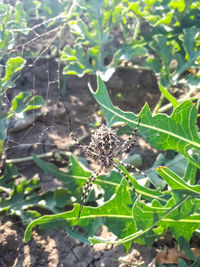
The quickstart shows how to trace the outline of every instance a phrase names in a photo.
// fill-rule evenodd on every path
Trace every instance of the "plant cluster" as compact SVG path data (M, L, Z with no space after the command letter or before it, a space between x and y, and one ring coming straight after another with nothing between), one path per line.
M108 126L125 123L134 128L141 117L139 132L153 148L164 151L173 150L176 154L173 160L167 160L161 153L152 167L146 173L150 179L145 181L145 186L140 184L140 178L130 173L118 162L120 168L129 178L140 197L133 202L133 192L121 174L115 171L96 179L96 187L89 196L90 201L94 201L99 190L102 196L101 203L98 207L84 206L81 217L77 222L79 204L75 203L73 210L65 212L65 206L73 202L72 198L80 202L81 188L92 172L70 153L71 168L68 172L62 171L52 163L46 162L35 155L33 160L46 174L50 174L63 183L64 187L39 196L36 190L40 187L38 180L21 180L20 184L16 184L14 179L17 174L16 167L6 163L0 181L0 212L8 212L18 215L26 222L30 222L24 235L27 242L31 237L33 227L37 225L41 227L66 227L68 232L73 236L72 228L77 224L90 234L89 240L91 244L99 243L124 244L125 248L129 249L133 241L150 246L169 229L175 239L188 258L195 261L195 257L188 247L192 234L199 237L200 219L200 186L198 177L200 165L200 133L198 124L200 99L197 97L200 86L200 32L199 28L200 18L199 12L200 1L169 1L150 1L80 0L74 1L72 6L66 1L45 1L41 4L37 1L17 1L15 6L9 7L0 0L0 46L3 75L0 80L1 97L0 102L0 154L3 155L3 148L7 137L8 121L12 116L19 120L25 117L28 110L41 108L46 103L41 96L33 96L28 92L22 92L13 99L9 110L3 111L3 97L8 89L14 87L14 81L26 65L26 60L19 55L13 56L13 50L18 44L21 35L27 35L31 30L29 23L30 16L35 19L39 17L47 30L58 27L61 42L55 46L63 66L63 75L71 74L81 76L87 73L97 74L97 92L90 87L91 93L103 111ZM120 110L113 105L104 84L119 67L147 69L152 70L158 79L158 84L161 96L153 112L146 103L138 115ZM95 232L103 223L119 238L115 241L103 240L95 236ZM55 214L40 217L39 213L29 209L36 206L46 208ZM70 32L72 43L65 39L66 25ZM88 242L85 235L78 234L79 239ZM176 95L177 90L184 96L180 100ZM170 116L163 112L173 109ZM166 99L170 102L164 105Z

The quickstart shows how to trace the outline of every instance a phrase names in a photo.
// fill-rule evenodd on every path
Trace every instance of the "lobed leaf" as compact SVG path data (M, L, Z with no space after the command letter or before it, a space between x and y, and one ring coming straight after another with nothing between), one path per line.
M121 183L113 197L103 205L96 208L92 207L83 207L80 219L77 220L79 209L79 205L77 204L74 205L74 209L70 211L54 215L47 215L35 220L29 224L26 230L24 239L26 243L30 240L32 233L32 229L37 225L43 226L48 223L49 226L54 222L61 222L61 221L65 222L65 226L68 228L74 225L78 225L90 230L94 228L96 232L95 226L91 227L91 225L97 224L100 226L104 222L115 235L120 236L125 236L135 231L135 224L133 219L132 208L133 203L131 198L131 194L132 190L127 183L127 182L124 178ZM131 243L127 242L127 249L130 248ZM102 222L100 225L99 224L99 219L100 217ZM94 235L94 231L90 234Z
M197 195L196 194L200 196L200 185L190 185L186 183L186 182L173 172L166 167L159 167L157 170L158 174L160 174L166 181L170 187L174 190L181 190L188 191L187 194L192 194ZM194 196L196 197L198 196Z
M177 241L180 242L181 236L188 241L194 231L199 228L200 224L199 209L200 211L200 200L193 196L199 196L199 186L193 186L187 185L185 181L170 171L166 167L158 169L158 173L173 187L174 195L167 191L162 193L141 187L137 183L123 166L119 166L127 175L137 191L155 198L154 201L148 203L140 202L140 199L133 200L130 196L134 193L124 177L112 198L97 208L84 206L79 221L77 218L80 206L76 203L73 210L55 215L44 216L31 222L27 228L25 234L26 243L31 237L33 227L37 225L44 227L55 227L55 225L65 227L69 230L72 226L77 225L83 227L89 231L91 236L89 239L92 244L98 243L119 244L124 244L127 250L129 249L132 241L136 240L137 243L146 244L151 246L155 239L161 236L169 227ZM103 223L119 238L114 241L100 239L94 235L94 231L90 229L96 229Z
M200 139L197 134L195 125L196 121L197 114L197 110L191 101L187 100L177 106L170 117L164 114L158 114L152 117L151 111L147 103L145 105L139 115L141 119L139 130L142 135L147 138L147 140L151 145L157 149L166 150L172 149L180 153L187 159L193 163L196 167L200 168L199 162L189 154L192 149L200 149ZM106 117L108 125L111 126L116 123L122 122L126 122L132 127L137 125L137 116L130 112L124 112L118 108L114 107L108 94L105 86L103 82L98 75L97 82L98 87L95 93L90 86L90 89L95 99L100 105Z
M46 162L34 156L34 160L37 165L42 169L44 173L51 175L55 178L64 183L67 188L68 189L70 194L67 195L70 197L71 193L76 199L80 200L83 185L90 176L92 172L86 168L83 164L79 162L75 156L71 154L70 156L70 160L71 166L70 170L67 172L62 171L52 163ZM122 178L121 174L117 172L113 171L111 173L97 177L95 181L95 184L99 186L103 189L104 193L103 196L104 201L106 201L112 196L115 189L120 183ZM93 200L97 198L97 196L94 197ZM100 192L102 194L101 189ZM90 197L89 195L89 198L91 201Z
M68 193L66 189L59 188L52 192L50 191L40 195L35 191L40 188L40 184L39 180L33 178L27 181L24 179L19 179L16 184L14 179L18 174L17 168L10 164L6 164L4 173L0 179L0 191L6 192L0 198L0 213L9 214L14 214L20 217L25 225L29 223L34 219L39 217L42 215L38 212L38 208L47 210L51 212L56 213L63 211L66 204L66 195L68 198ZM62 203L60 202L62 197Z

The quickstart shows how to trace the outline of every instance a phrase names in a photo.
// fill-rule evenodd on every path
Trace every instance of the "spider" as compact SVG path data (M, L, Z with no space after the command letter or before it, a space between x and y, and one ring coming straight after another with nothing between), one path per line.
M113 168L116 169L125 177L133 191L136 194L135 190L131 182L125 172L120 169L114 160L115 157L119 157L122 153L127 152L134 146L136 139L134 135L138 130L141 119L140 117L138 123L129 138L121 145L117 135L116 131L110 128L103 124L91 136L91 141L89 145L85 145L80 142L73 134L71 122L68 110L66 109L70 132L71 137L75 142L75 143L79 145L81 149L83 149L84 153L97 161L99 165L92 173L83 186L82 190L81 201L77 220L80 219L81 212L92 186L92 185L102 169L104 169L107 171L111 171ZM141 171L132 165L131 164L127 164L120 162L120 164L126 168L130 167L130 168L134 169L132 170L141 174L147 178L146 174Z

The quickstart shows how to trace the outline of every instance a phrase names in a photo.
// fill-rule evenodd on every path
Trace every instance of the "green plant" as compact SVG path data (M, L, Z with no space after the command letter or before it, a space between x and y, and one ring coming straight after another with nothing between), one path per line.
M149 143L156 148L164 150L172 149L182 154L188 163L187 167L183 176L181 177L166 167L158 167L157 172L166 182L169 186L168 190L161 188L152 189L145 186L141 186L123 166L118 165L128 176L137 191L146 202L141 202L139 198L134 204L132 201L132 191L125 179L119 178L120 174L112 173L112 180L98 179L96 184L100 184L105 191L107 186L111 186L117 192L113 192L113 197L107 198L103 205L96 207L85 206L82 212L81 218L77 222L77 217L79 209L79 204L74 204L74 210L60 214L44 216L30 223L25 234L25 240L28 241L31 236L31 230L35 225L39 225L45 228L45 224L63 222L70 227L77 224L89 232L90 237L89 239L92 244L100 242L116 244L124 244L128 250L133 240L141 244L152 245L155 239L160 237L166 230L170 229L173 235L182 249L187 250L182 245L184 239L186 243L200 226L200 218L199 214L200 202L200 187L196 182L195 177L200 164L200 141L195 126L197 114L196 108L191 101L187 100L177 106L170 117L163 114L158 114L153 117L147 103L143 108L139 115L141 119L140 133L147 138ZM122 121L127 123L133 128L137 123L137 116L130 112L125 112L113 106L102 80L98 76L98 88L96 92L91 91L103 110L109 126ZM73 159L70 174L62 173L62 179L69 181L71 178L78 189L80 191L81 180L85 180L91 173L84 173L84 169L76 166ZM94 236L95 230L102 224L107 225L112 232L119 237L117 241L102 240ZM36 160L43 169L52 173L50 169L47 170L47 163ZM118 186L112 181L116 179L122 179ZM186 255L194 260L194 256L185 251ZM60 177L58 169L55 174L56 178ZM77 192L75 189L73 186L73 192Z
M129 126L129 130L135 127L140 116L141 122L139 129L141 135L155 148L162 150L173 150L177 155L170 162L161 154L152 167L147 172L149 179L145 179L145 186L140 184L140 176L131 174L116 162L129 178L140 196L134 203L133 198L133 192L121 174L114 171L106 175L98 177L87 202L97 202L98 207L84 206L80 220L77 220L80 199L82 186L92 172L83 165L71 153L70 158L71 169L67 171L62 171L52 163L48 163L33 155L35 163L46 173L52 175L64 184L64 188L38 195L39 183L35 178L28 181L22 178L18 183L14 182L18 177L17 169L13 165L6 164L0 180L0 189L1 193L0 208L0 213L15 214L21 217L24 223L30 222L25 234L26 242L31 238L32 228L37 225L44 228L66 227L69 234L74 235L72 228L77 224L90 234L89 241L94 244L99 242L117 244L123 244L128 251L133 240L139 243L151 246L156 239L162 236L165 231L171 230L173 236L189 258L194 260L194 256L188 249L189 240L193 234L197 234L200 226L199 205L200 188L197 175L200 164L200 148L199 129L196 123L200 101L197 97L191 97L194 90L199 89L199 62L200 58L199 39L199 1L113 1L87 1L81 0L74 2L69 13L65 10L66 0L53 2L48 0L41 2L29 0L30 1L16 1L15 7L6 5L0 2L0 46L2 65L5 69L0 81L1 94L0 105L0 154L2 154L8 127L8 119L13 118L19 120L25 118L28 111L45 105L43 98L39 96L31 97L30 92L22 92L13 98L9 109L4 113L2 99L8 88L13 88L15 80L20 74L26 63L25 59L16 55L11 57L9 53L17 52L18 42L21 33L26 34L42 25L51 33L58 31L45 50L59 37L59 43L55 42L60 53L64 68L64 74L73 74L81 76L87 73L99 73L104 80L108 80L117 67L122 67L128 61L128 68L147 68L153 71L159 80L160 100L152 113L147 103L138 115L115 108L110 99L102 79L98 76L98 88L96 92L90 87L91 92L103 111L109 128L120 123L125 123ZM119 238L115 241L103 240L95 236L95 232L103 223ZM29 28L27 22L30 15L35 19L41 18L41 24ZM74 38L70 45L65 38L64 31L67 24ZM187 92L181 100L176 97L175 90L182 90L185 85ZM56 214L40 217L41 213L36 210L42 208ZM77 233L76 237L84 241L88 242L87 236ZM171 116L161 113L171 108L173 109ZM74 209L66 212L65 206L70 206L74 203ZM163 99L168 99L169 104L163 106ZM117 42L115 29L119 35L119 42ZM39 35L36 39L45 36L46 32ZM31 56L39 57L32 52ZM137 60L137 66L134 61L137 56ZM128 128L122 128L125 133ZM71 7L69 1L67 7Z
M64 207L60 200L66 197L68 191L62 188L44 193L39 195L40 182L33 178L26 182L25 177L21 177L13 163L21 162L21 158L6 160L7 139L7 132L10 126L14 122L19 124L28 121L27 113L30 114L31 110L39 109L46 104L42 96L36 95L32 95L32 92L22 91L7 102L10 103L5 105L4 100L6 99L8 90L10 91L16 86L15 82L21 77L23 77L23 73L29 69L30 57L42 57L31 50L27 49L28 44L38 40L42 36L48 36L48 34L60 30L61 26L66 20L67 15L70 10L66 11L70 6L71 9L70 1L63 0L58 2L46 1L41 2L29 0L27 1L17 1L14 3L5 4L0 0L0 50L1 54L0 59L1 60L0 71L1 75L0 80L0 157L2 158L1 165L0 190L0 214L14 214L20 217L23 223L26 224L32 220L41 216L41 209L45 209L51 212L56 213L64 211ZM36 33L36 31L44 26L41 36L36 35L30 38L29 33ZM38 25L38 19L42 20Z
M128 1L106 1L102 0L100 1L90 0L92 1L79 0L77 7L74 12L74 14L69 21L70 29L74 37L73 45L66 45L61 51L61 59L65 65L63 72L65 74L71 74L80 76L80 77L87 73L97 74L95 73L100 72L104 80L109 80L109 79L119 64L117 62L122 58L128 60L132 57L143 57L147 55L147 50L143 47L144 43L142 41L137 41L134 35L134 28L137 21L133 19L133 14L129 13ZM114 32L117 28L123 36L123 44L119 49L119 44L114 46ZM129 30L124 28L129 26ZM116 44L119 41L115 40Z
M0 212L2 213L15 214L21 217L24 222L28 223L32 219L38 217L40 214L36 212L28 210L29 208L33 206L40 197L35 197L34 190L39 187L39 181L33 179L26 181L22 178L19 184L15 183L15 179L18 175L16 168L10 164L5 164L5 161L1 167L0 187L0 191L3 195L0 199ZM26 119L26 113L31 110L37 109L42 107L45 103L44 99L40 96L31 96L31 92L22 92L13 98L9 109L5 111L3 107L3 97L8 89L14 87L14 83L13 79L23 68L26 62L23 58L19 57L11 58L6 62L5 76L0 79L0 155L2 158L4 149L4 144L7 138L7 132L9 125L9 121L11 118L18 121ZM29 200L34 196L34 201ZM27 192L29 198L27 201Z

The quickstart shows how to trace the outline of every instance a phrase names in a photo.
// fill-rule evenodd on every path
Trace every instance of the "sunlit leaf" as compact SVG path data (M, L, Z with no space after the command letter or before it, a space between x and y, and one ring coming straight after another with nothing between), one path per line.
M2 79L1 81L3 88L2 90L8 89L7 88L10 83L9 83L12 77L23 68L26 62L26 60L21 57L16 57L14 58L10 58L6 63L6 71L5 75Z
M197 134L195 125L196 121L197 111L195 107L191 101L184 101L175 108L171 116L168 116L164 114L158 114L152 117L151 111L147 103L138 116L142 118L140 125L139 130L144 137L146 137L148 142L154 147L158 149L165 150L173 149L182 154L185 158L189 160L199 168L199 163L195 159L190 156L189 149L200 149L200 140ZM96 92L94 92L91 87L90 90L96 100L100 105L106 117L108 125L110 126L117 122L126 122L132 127L136 126L138 121L137 116L130 112L124 112L118 108L114 107L108 94L105 86L103 82L99 76L98 79L98 88Z

